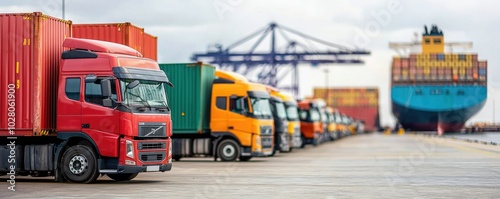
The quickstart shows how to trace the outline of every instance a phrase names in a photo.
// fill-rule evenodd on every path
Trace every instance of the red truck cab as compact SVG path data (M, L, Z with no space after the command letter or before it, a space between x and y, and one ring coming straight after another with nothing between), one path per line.
M160 70L158 64L153 60L142 58L138 52L128 47L108 42L84 39L67 38L62 45L70 50L63 52L59 76L59 84L57 102L57 137L62 140L67 149L56 152L56 160L60 158L60 164L57 169L67 181L94 181L98 173L107 175L115 180L130 179L136 176L139 172L154 171L168 171L172 168L171 142L170 137L172 133L171 119L164 84L171 84L164 72ZM84 144L75 144L71 142L79 142ZM77 147L82 145L88 148Z

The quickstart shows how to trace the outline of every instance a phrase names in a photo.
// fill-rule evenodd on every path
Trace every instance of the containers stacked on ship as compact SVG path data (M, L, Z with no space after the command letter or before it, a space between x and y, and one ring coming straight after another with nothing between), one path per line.
M445 45L455 47L459 45L471 46L471 43L445 43L443 32L434 25L429 32L426 28L422 36L421 53L412 53L407 56L393 58L392 69L392 84L391 89L392 111L398 121L404 128L419 131L455 132L460 130L468 119L481 110L485 103L487 95L487 62L478 60L478 55L473 53L445 53Z

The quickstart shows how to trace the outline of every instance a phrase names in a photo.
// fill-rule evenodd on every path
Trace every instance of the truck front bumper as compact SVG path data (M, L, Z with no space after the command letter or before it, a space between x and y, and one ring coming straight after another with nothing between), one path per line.
M253 152L251 153L253 157L264 157L272 155L272 151L265 151L263 152Z
M155 172L162 171L160 172L170 171L172 168L172 163L166 163L168 164L158 165L151 165L135 166L123 165L119 165L117 170L114 172L105 172L101 171L101 173L107 174L107 173L111 174L118 173L131 173L150 172Z

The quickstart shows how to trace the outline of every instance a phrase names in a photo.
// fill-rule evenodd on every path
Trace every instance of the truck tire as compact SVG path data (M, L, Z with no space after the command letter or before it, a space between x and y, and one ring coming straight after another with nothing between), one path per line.
M139 174L137 173L122 173L120 174L107 174L108 177L116 181L127 181L131 180L137 176Z
M302 135L301 136L301 144L300 148L305 148L306 142L307 141L305 137Z
M240 156L239 160L242 161L248 161L252 159L252 156Z
M220 142L217 149L218 156L220 157L222 161L235 161L239 156L240 155L239 144L235 141L231 139L225 139Z
M61 166L62 174L65 179L70 182L81 183L92 183L98 178L99 174L97 166L97 157L94 151L89 146L83 145L76 145L67 149L64 153L62 157Z

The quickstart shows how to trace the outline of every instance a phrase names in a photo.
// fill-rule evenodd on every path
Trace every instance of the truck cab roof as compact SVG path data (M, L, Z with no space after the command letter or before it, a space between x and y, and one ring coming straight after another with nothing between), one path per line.
M115 54L132 55L130 56L142 57L142 54L137 51L134 49L127 46L115 43L97 40L88 39L74 38L66 38L63 43L63 47L69 48L71 49L86 50L94 52L110 53Z

